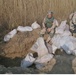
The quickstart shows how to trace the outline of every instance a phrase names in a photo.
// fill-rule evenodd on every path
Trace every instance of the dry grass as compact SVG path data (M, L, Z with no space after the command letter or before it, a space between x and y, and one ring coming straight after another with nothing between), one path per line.
M4 24L8 25L9 29L11 29L17 27L19 25L32 25L30 24L36 20L41 24L41 23L43 19L47 13L48 10L50 10L54 11L55 17L59 20L61 19L62 20L67 18L70 13L76 10L76 0L0 0L0 24L2 25L6 25Z

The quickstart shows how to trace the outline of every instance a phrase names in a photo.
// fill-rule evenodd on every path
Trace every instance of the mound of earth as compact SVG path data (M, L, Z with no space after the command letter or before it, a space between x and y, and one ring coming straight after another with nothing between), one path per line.
M8 43L7 42L3 48L4 56L7 57L13 58L20 57L25 57L28 53L29 52L30 52L31 45L32 46L39 36L40 29L36 29L36 30L31 31L33 32L23 32L25 33L18 32Z

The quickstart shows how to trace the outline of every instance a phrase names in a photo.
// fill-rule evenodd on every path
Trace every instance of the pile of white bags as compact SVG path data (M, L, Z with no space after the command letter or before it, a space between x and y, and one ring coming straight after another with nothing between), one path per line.
M75 47L76 43L76 38L72 36L71 31L70 33L69 28L67 24L65 23L68 21L64 20L66 21L62 21L60 25L56 30L56 34L55 35L52 39L52 44L53 42L52 49L54 54L57 48L59 48L57 49L63 48L66 53L69 54L74 54L75 56L76 45Z
M31 50L37 52L39 57L40 57L47 54L48 52L48 50L46 46L45 45L44 39L41 37L39 37L36 42L32 47Z
M57 49L63 48L64 51L68 54L72 54L76 55L74 52L75 52L76 48L76 38L72 36L63 36L59 34L55 35L52 39L53 46L58 47L54 50L54 54L57 48L59 48Z
M37 52L38 53L38 57L36 58L35 59L31 53L31 57L28 53L25 59L21 62L21 67L24 69L33 64L33 63L36 64L36 68L38 69L42 69L44 66L45 68L45 66L53 57L53 55L49 53L47 47L45 46L44 39L41 37L39 37L36 42L32 47L31 50Z
M4 41L7 42L16 35L17 31L24 32L28 31L32 31L33 29L31 27L27 26L23 27L24 26L18 26L18 28L16 29L14 29L6 35L4 37Z
M36 21L30 26L34 29L40 28L40 26Z
M13 38L13 36L18 32L16 31L24 32L29 31L33 31L33 29L41 28L40 27L40 25L35 21L31 26L27 26L23 27L24 26L18 26L17 29L15 29L10 32L6 35L4 36L4 40L5 42L11 40L9 39Z
M6 42L10 40L10 39L14 37L17 32L17 30L15 29L13 30L6 35L4 37L4 41Z
M34 58L32 53L28 53L30 54L27 54L26 58L21 61L21 65L22 69L25 69L33 64L36 59Z
M62 21L59 27L56 28L56 34L60 34L64 36L68 35L72 35L70 31L69 30L69 25L66 24L67 20L63 21Z
M32 31L33 29L29 26L24 26L26 27L20 26L18 26L17 31L24 32L28 31Z

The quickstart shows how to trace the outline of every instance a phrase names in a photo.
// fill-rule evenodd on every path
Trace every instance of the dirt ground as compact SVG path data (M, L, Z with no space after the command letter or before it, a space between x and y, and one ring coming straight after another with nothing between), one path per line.
M67 55L64 51L62 52L58 51L54 57L46 66L47 67L45 67L41 70L36 69L35 66L36 65L33 65L25 70L21 70L23 69L20 67L21 60L26 56L28 52L32 52L30 50L31 47L39 36L39 33L40 29L36 30L32 31L34 32L28 33L30 32L22 33L18 32L16 36L13 38L7 43L6 43L2 41L4 39L1 39L0 42L0 71L1 75L3 72L3 74L7 73L20 74L32 74L30 73L35 74L35 73L40 74L40 73L43 74L72 74L76 73L76 67L75 63L76 65L76 60L75 56L71 55ZM3 34L2 37L3 38ZM47 35L46 36L47 38Z
M59 54L54 56L54 58L45 66L47 67L45 67L41 70L36 69L35 66L35 65L25 69L26 70L22 70L22 68L19 68L21 67L17 64L21 64L18 62L21 62L17 59L18 60L12 60L16 63L13 63L17 65L12 66L8 65L10 66L8 67L7 68L1 65L0 66L1 69L0 70L1 75L3 72L3 74L7 73L20 74L36 74L34 73L39 74L75 74L76 72L76 60L75 56L71 55L67 55L64 51L63 54ZM12 65L11 61L12 62L11 60L5 60L5 59L2 61L7 62L6 64L9 65L7 63L11 63ZM1 59L0 61L1 63Z

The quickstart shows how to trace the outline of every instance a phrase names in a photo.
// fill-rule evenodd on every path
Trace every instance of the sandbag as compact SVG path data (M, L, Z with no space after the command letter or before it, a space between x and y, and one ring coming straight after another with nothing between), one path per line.
M62 36L72 36L72 33L68 30L67 30L63 32Z
M55 18L53 24L54 25L59 26L59 24L57 20Z
M43 37L39 37L36 42L32 47L31 50L37 52L39 57L46 55L48 52L48 50L46 46L45 47L45 43Z
M63 47L62 45L62 47L66 52L68 54L73 54L72 51L73 53L76 49L76 38L75 38L72 36L68 37L70 36L67 36L67 40L65 37L63 37L66 41ZM68 50L68 51L67 52L67 50Z
M36 64L36 68L39 69L44 68L42 67L46 67L45 66L53 57L53 55L51 54L47 54L43 56L38 58L37 59L34 63Z
M30 26L34 29L40 28L40 26L36 21Z
M51 41L52 41L52 44L58 48L60 48L60 40L61 40L63 36L59 34L55 34Z
M65 23L68 21L64 20L66 21L62 21L59 27L56 28L56 34L63 34L65 30L66 31L69 31L70 33L69 29L69 26Z
M6 42L10 40L10 39L14 37L17 32L17 31L18 30L14 29L6 35L4 37L4 41Z
M20 26L18 26L17 31L24 32L28 31L32 31L33 29L29 26L24 26L26 27Z
M27 54L27 56L21 61L21 65L22 69L25 69L33 64L35 60L35 58L34 58L32 53L31 53Z

